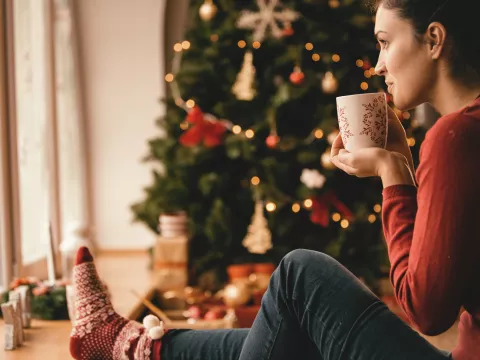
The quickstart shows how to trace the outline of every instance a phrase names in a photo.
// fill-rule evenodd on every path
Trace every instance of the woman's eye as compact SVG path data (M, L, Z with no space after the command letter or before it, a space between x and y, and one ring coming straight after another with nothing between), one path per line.
M378 41L380 44L382 49L384 49L388 46L388 42L384 40L378 40Z

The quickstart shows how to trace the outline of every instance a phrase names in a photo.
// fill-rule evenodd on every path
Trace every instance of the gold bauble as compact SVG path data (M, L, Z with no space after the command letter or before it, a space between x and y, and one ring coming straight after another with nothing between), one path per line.
M225 304L229 307L236 307L244 305L250 300L251 296L251 290L249 286L245 283L241 282L238 282L234 284L229 284L224 288L223 295L223 299Z
M324 169L332 170L336 168L336 166L332 163L330 159L330 155L331 149L329 148L322 154L321 159L321 163Z
M335 93L338 89L338 81L334 76L332 72L326 72L326 73L322 80L322 88L323 92L327 94L331 94Z
M217 6L214 4L212 0L205 0L205 1L201 6L199 10L199 15L201 19L205 21L209 21L213 19L213 18L216 14L218 10Z

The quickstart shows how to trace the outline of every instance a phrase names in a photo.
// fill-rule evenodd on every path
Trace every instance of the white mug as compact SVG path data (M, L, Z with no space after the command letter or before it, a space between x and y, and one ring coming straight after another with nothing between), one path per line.
M388 130L387 105L385 93L367 93L347 96L337 97L337 112L340 132L344 147L347 151L352 152L363 148L374 147L385 148L386 144Z

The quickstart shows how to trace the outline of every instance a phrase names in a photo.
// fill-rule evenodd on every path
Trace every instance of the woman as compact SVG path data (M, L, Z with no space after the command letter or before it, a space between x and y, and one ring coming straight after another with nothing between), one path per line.
M97 276L91 255L85 247L79 250L75 272L78 319L72 333L70 348L73 357L77 359L225 359L316 359L331 360L428 359L480 360L480 228L476 222L480 219L479 203L480 197L480 108L479 43L477 39L467 40L478 33L475 17L479 15L477 0L378 0L375 34L381 46L376 72L384 77L399 109L409 109L425 102L431 102L443 116L428 133L421 151L421 159L416 182L413 176L413 163L402 126L391 110L387 149L364 149L354 153L344 150L339 136L332 147L332 162L342 170L359 177L379 176L383 183L383 210L384 230L391 262L391 277L397 298L410 320L420 332L431 335L439 334L454 324L462 307L459 329L459 344L451 355L438 350L388 310L383 303L339 263L324 254L306 250L294 250L283 259L274 273L252 329L212 330L171 330L164 335L159 326L148 331L116 314Z

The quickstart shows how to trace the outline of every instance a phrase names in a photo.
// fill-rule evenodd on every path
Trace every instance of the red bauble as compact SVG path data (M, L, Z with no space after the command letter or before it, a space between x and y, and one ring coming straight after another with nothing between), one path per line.
M266 145L270 148L276 148L280 140L280 138L278 135L272 134L273 135L269 135L266 139Z
M193 305L195 306L191 306L187 311L188 315L189 318L196 319L200 319L202 316L202 312L201 307Z
M282 32L283 36L288 37L293 35L294 33L294 31L292 27L290 26L286 27Z
M362 68L362 69L367 70L369 70L372 66L371 62L367 60L365 60L363 65Z
M299 84L303 83L305 76L303 72L298 68L291 73L289 78L291 82L292 83L296 85L301 85Z

